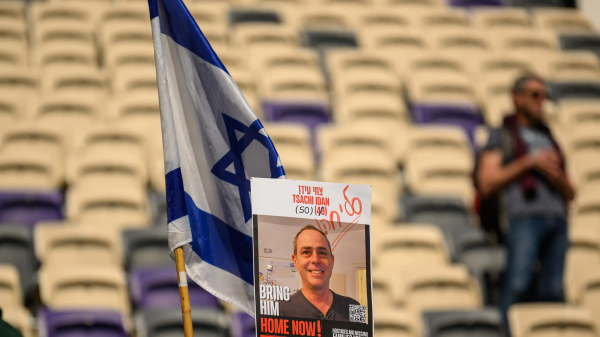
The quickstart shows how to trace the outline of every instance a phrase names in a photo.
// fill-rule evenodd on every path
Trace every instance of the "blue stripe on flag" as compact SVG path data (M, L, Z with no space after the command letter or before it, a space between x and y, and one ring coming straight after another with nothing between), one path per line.
M169 223L182 217L188 215L193 239L191 243L192 249L201 259L214 266L222 269L240 278L249 284L253 284L252 238L240 232L216 217L199 209L188 194L184 190L181 169L177 168L166 174L167 216ZM191 210L190 215L187 210Z
M178 44L189 50L202 59L228 73L228 72L212 48L193 18L181 0L149 0L150 18L160 17L160 24L162 33L172 38Z
M181 168L177 168L167 173L165 177L166 181L167 214L168 223L187 215L188 213L184 195L184 189Z
M253 286L253 251L252 238L238 231L216 217L199 209L194 203L190 196L186 193L185 195L188 207L191 211L189 215L190 225L193 239L191 243L192 249L201 259L214 266L224 270L240 278Z

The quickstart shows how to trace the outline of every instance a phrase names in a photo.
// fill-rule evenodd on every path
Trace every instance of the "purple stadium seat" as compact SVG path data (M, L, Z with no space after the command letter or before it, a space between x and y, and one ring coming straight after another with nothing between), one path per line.
M0 193L0 221L4 222L19 223L33 227L36 222L43 220L63 220L63 195L58 191L6 191Z
M129 336L124 329L123 318L120 313L112 311L65 310L56 311L52 310L42 309L38 313L40 332L40 336L51 337L125 337Z
M448 0L448 4L455 7L467 7L488 6L502 6L504 5L506 1L502 0Z
M303 102L299 101L295 102L290 101L280 102L263 102L263 110L267 121L295 122L307 125L312 132L317 125L324 123L328 123L330 120L330 109L328 104L317 102Z
M456 125L462 127L469 137L473 149L475 149L473 134L474 129L479 125L483 124L483 119L479 109L475 105L431 104L420 103L422 104L417 104L412 107L412 114L414 123L419 124L439 124Z
M256 332L255 321L253 317L243 312L236 312L231 314L231 337L252 337L256 336Z
M177 276L175 268L164 268L159 269L141 269L130 271L131 296L134 304L140 309L178 308L181 306ZM220 305L216 297L206 291L188 278L188 288L191 307L220 308Z

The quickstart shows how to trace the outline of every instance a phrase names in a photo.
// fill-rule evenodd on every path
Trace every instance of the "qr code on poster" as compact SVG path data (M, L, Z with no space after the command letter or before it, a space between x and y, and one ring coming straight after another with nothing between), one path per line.
M352 322L367 323L366 312L366 306L350 304L349 307L350 321Z

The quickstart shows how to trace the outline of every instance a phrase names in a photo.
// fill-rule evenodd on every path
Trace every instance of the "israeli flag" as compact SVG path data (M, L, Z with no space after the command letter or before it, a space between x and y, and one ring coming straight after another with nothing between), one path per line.
M250 314L254 313L252 224L249 177L286 178L277 153L270 139L234 81L215 53L181 0L149 0L154 45L161 116L163 144L165 162L169 244L171 250L183 245L188 276L212 294L235 305Z

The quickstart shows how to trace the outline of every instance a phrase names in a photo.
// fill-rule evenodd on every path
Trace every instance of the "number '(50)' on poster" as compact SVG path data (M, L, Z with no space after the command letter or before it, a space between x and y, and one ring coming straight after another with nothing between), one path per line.
M251 178L253 214L254 261L256 328L258 337L281 336L334 337L373 337L370 237L371 186L290 180Z

